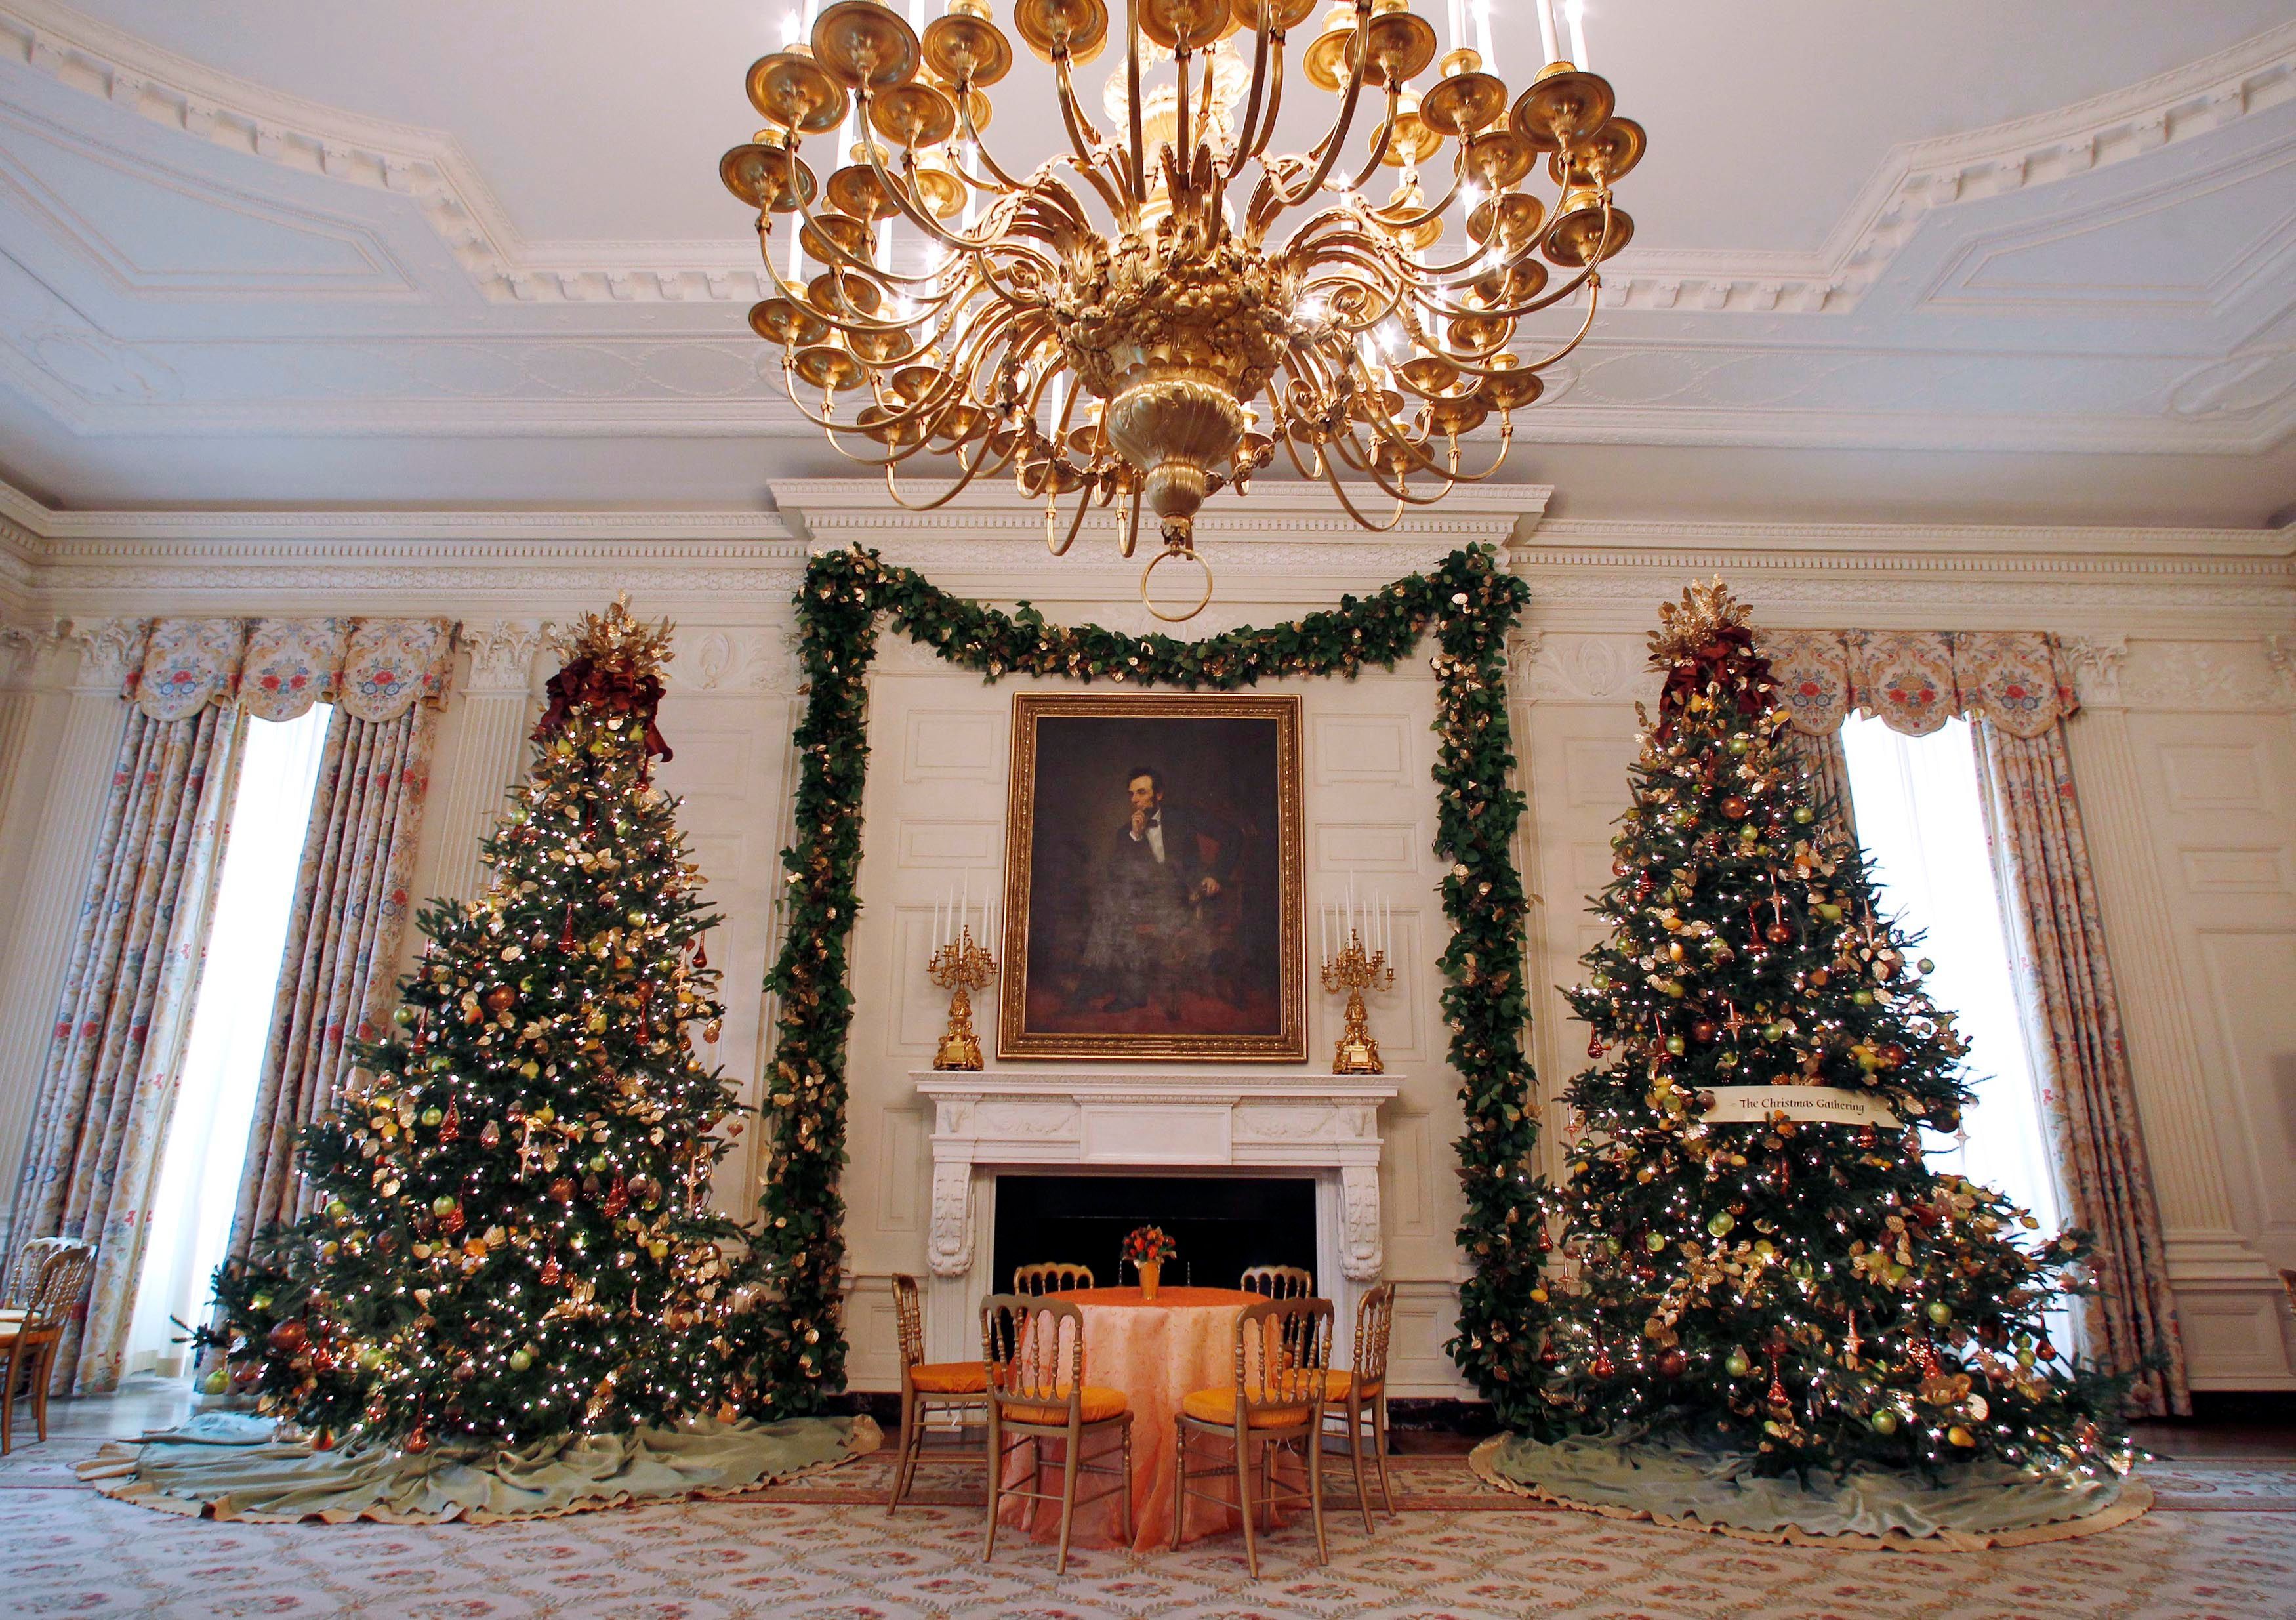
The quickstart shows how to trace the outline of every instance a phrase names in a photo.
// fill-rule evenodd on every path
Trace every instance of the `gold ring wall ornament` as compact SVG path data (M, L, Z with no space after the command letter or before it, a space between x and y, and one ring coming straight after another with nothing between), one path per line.
M1025 173L1001 163L982 136L1019 53L987 0L954 0L921 29L878 0L835 0L800 40L750 67L746 89L767 127L721 160L722 180L757 216L772 293L750 312L752 329L782 348L790 399L845 455L883 472L895 500L928 510L987 474L1046 505L1048 547L1063 554L1095 508L1116 513L1120 553L1134 555L1144 506L1166 556L1194 555L1194 517L1205 500L1284 457L1302 476L1327 481L1354 521L1374 530L1498 469L1546 371L1583 341L1599 306L1603 265L1634 233L1612 193L1647 144L1605 80L1569 60L1546 63L1518 95L1488 68L1487 0L1476 0L1477 39L1447 38L1406 0L1340 0L1311 22L1319 0L1012 0L1010 27L1030 56L1048 65L1066 151ZM1325 133L1304 152L1272 150L1286 100L1334 96ZM1523 318L1572 301L1584 305L1570 333L1538 352L1519 331ZM921 454L947 474L945 489L913 499L899 473ZM1096 122L1077 74L1103 55L1113 60Z

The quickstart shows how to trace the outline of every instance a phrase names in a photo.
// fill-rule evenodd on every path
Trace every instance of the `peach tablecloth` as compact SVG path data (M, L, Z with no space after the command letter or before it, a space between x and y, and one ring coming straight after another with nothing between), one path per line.
M1161 1287L1154 1303L1144 1301L1137 1287L1072 1291L1053 1296L1078 1305L1084 1320L1085 1382L1125 1392L1133 1418L1134 1549L1144 1551L1171 1544L1176 1459L1174 1421L1184 1396L1197 1389L1233 1384L1235 1322L1244 1308L1262 1296L1243 1291L1212 1287ZM1072 1545L1113 1547L1119 1544L1121 1503L1115 1496L1078 1512ZM1234 1511L1193 1499L1186 1517L1189 1540L1236 1526ZM1032 1534L1040 1541L1058 1540L1057 1510L1038 1512Z

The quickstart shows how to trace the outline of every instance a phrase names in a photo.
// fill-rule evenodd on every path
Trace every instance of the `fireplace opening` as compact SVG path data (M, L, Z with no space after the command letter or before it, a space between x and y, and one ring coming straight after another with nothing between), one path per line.
M1179 1259L1165 1268L1163 1281L1168 1285L1234 1287L1246 1266L1277 1263L1316 1271L1316 1181L1307 1177L1225 1177L1004 1174L996 1179L992 1288L1008 1290L1015 1266L1043 1262L1081 1262L1104 1287L1135 1280L1120 1262L1123 1238L1137 1226L1159 1225L1177 1240ZM1318 1274L1316 1289L1328 1295L1332 1284Z

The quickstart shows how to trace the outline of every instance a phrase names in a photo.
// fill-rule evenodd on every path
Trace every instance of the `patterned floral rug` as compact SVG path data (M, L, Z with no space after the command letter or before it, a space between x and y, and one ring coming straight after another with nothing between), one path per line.
M1332 1563L1316 1567L1306 1526L1298 1521L1263 1542L1262 1579L1249 1579L1238 1540L1214 1540L1147 1558L1086 1550L1056 1580L1051 1548L1002 1543L994 1564L980 1564L979 1510L953 1471L896 1517L883 1512L889 1453L740 1500L627 1509L497 1526L257 1525L181 1518L100 1498L70 1473L96 1443L60 1439L0 1460L0 1608L13 1615L64 1616L404 1616L413 1620L904 1620L1013 1616L1019 1620L1495 1619L1530 1616L1681 1620L1714 1616L2097 1620L2102 1616L2288 1616L2296 1588L2296 1463L2157 1464L2145 1468L2157 1506L2136 1523L2082 1541L1974 1554L1873 1553L1719 1542L1707 1534L1609 1521L1492 1491L1457 1456L1399 1460L1400 1516L1366 1537L1351 1505L1329 1516Z

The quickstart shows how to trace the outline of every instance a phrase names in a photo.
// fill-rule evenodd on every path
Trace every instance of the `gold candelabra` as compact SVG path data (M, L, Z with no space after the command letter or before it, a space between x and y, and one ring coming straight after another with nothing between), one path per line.
M954 0L921 30L878 0L835 0L800 38L752 65L746 87L767 127L724 156L721 178L756 213L770 294L750 312L756 333L782 347L788 398L846 456L882 471L898 501L898 467L923 453L954 460L953 486L916 508L938 506L985 473L1045 503L1048 548L1064 554L1094 506L1116 511L1120 553L1132 556L1144 503L1170 558L1197 564L1193 519L1205 498L1284 457L1372 530L1498 470L1520 412L1542 396L1542 374L1574 349L1594 322L1603 261L1627 245L1634 227L1611 191L1644 154L1644 130L1615 112L1613 88L1548 31L1546 62L1519 96L1489 70L1488 5L1477 0L1472 45L1457 3L1447 42L1407 0L1339 0L1300 48L1316 0L1013 0L1010 25L1052 73L1044 103L1025 90L1032 134L1056 115L1064 149L1030 170L1002 165L981 136L1016 50L986 0ZM1279 115L1312 93L1332 98L1324 135L1303 152L1271 151ZM1583 313L1539 352L1516 338L1519 322L1585 294ZM1121 60L1105 95L1106 132L1086 110L1077 71L1111 47ZM1488 466L1466 466L1461 442L1490 424L1497 443ZM1554 190L1551 204L1528 189L1542 166Z
M947 1029L937 1050L933 1066L938 1071L978 1072L985 1066L982 1051L972 1024L971 992L985 988L998 971L996 961L986 948L975 942L968 923L962 927L957 938L937 949L929 959L928 974L935 986L951 991Z
M1332 1073L1335 1074L1377 1074L1384 1072L1377 1043L1368 1028L1365 991L1378 991L1392 988L1395 975L1384 949L1367 950L1354 927L1349 927L1345 943L1335 957L1326 957L1320 968L1325 991L1335 994L1343 988L1348 991L1344 1029L1336 1045Z

